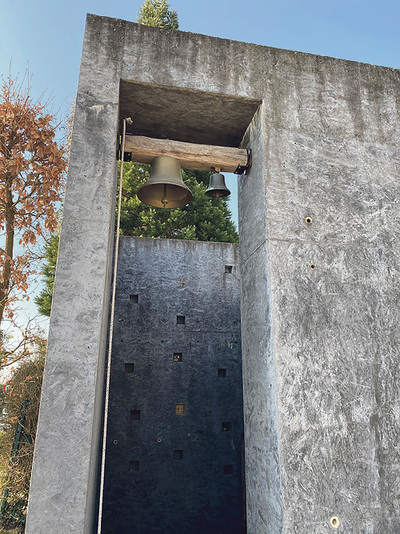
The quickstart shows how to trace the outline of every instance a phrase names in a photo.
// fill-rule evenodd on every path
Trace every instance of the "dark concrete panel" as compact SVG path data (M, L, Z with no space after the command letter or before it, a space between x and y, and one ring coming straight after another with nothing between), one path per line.
M123 238L119 261L117 303L112 360L112 370L107 452L103 531L109 534L159 533L166 534L224 533L232 534L244 532L243 445L243 423L240 330L239 279L236 245L133 238ZM176 414L177 404L184 405L184 413ZM233 266L233 273L225 273L225 265ZM177 324L177 316L185 318L184 324Z

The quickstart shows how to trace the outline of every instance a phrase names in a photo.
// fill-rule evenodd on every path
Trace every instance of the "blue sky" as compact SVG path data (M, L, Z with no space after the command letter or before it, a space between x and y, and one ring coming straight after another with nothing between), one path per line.
M300 51L358 61L391 67L400 68L400 2L396 0L318 0L246 0L170 0L170 6L177 11L181 30L205 34L263 45ZM46 90L46 100L50 100L50 111L65 115L76 93L86 12L135 21L142 1L68 0L0 0L0 73L3 77L8 75L10 68L13 75L23 75L28 66L32 79L32 94L36 98ZM235 219L237 202L235 180L229 176L227 185L232 191L232 209Z

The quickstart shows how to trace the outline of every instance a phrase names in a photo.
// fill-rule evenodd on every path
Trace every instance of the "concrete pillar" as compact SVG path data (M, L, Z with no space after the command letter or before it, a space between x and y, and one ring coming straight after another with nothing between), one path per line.
M239 199L243 342L248 523L249 533L271 533L322 534L336 530L354 534L399 532L400 462L397 446L400 436L400 393L398 385L399 262L399 180L400 156L397 144L399 136L399 71L295 53L283 60L272 73L260 111L249 128L243 144L252 147L254 164L249 175L240 178Z
M116 137L118 116L119 78L114 76L119 62L110 70L100 27L89 27L85 37L76 106L67 186L48 345L48 349L32 477L26 532L30 534L91 533L96 511L99 451L103 406L104 366L108 328L111 263L113 246L116 179Z

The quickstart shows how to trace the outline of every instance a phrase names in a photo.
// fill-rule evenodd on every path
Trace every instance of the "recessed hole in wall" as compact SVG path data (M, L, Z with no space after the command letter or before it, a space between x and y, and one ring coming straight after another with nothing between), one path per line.
M116 445L118 444L118 440L116 438L114 441L113 439L113 444Z
M185 413L185 405L183 404L176 404L176 414L178 414L180 415Z
M218 377L226 377L226 368L218 368Z
M183 356L182 358L182 353L174 353L173 356L173 361L176 362L182 362Z
M182 460L183 458L183 450L173 450L173 459L176 460Z
M310 265L311 269L315 269L316 267L316 266L313 261L312 263L311 261Z
M233 266L229 265L225 265L225 273L228 274L232 274L233 272Z
M134 373L134 364L132 363L125 363L125 373Z
M177 315L177 324L185 324L185 316L181 315Z
M129 471L139 471L139 461L135 460L131 461L129 461Z
M337 529L340 525L340 521L338 517L336 516L332 516L330 520L330 526L331 524L332 528Z
M160 443L162 442L162 438L157 438L157 442Z
M233 473L233 465L231 464L227 464L223 466L223 474L225 475L229 475Z
M138 295L136 294L130 294L129 299L131 303L138 303Z
M310 225L312 222L312 217L308 216L304 218L306 219L305 220L306 224Z
M140 418L140 410L131 410L131 418L134 420L140 420L141 416Z
M231 429L231 422L222 422L222 431L230 431Z

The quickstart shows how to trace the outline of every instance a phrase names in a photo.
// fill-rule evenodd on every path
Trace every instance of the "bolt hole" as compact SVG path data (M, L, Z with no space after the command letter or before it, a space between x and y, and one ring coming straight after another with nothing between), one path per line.
M308 216L304 218L306 219L305 220L306 224L310 225L312 222L312 217Z
M114 439L116 440L113 440L113 444L116 445L118 444L118 440Z
M337 529L340 525L340 521L338 517L336 516L332 516L330 520L330 524L332 528Z
M316 267L316 266L312 261L310 264L311 269L315 269Z

